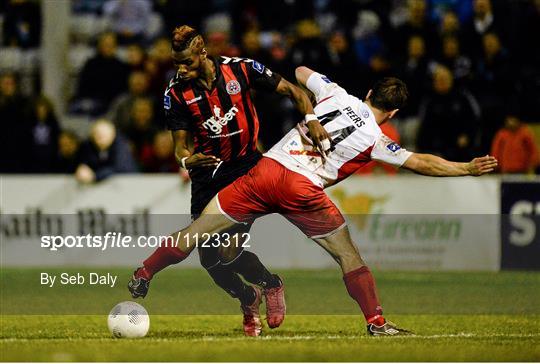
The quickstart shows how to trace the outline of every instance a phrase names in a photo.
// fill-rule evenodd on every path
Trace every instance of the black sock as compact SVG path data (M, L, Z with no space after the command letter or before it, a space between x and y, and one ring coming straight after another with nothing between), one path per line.
M242 280L230 267L218 264L206 270L217 285L228 293L231 297L239 299L243 305L249 305L253 303L256 297L254 288L245 284Z
M248 251L244 250L237 259L228 265L236 272L240 274L249 282L260 286L264 288L273 288L281 286L281 281L278 276L270 273L255 254Z
M238 274L231 267L222 265L219 260L218 250L214 248L199 248L199 256L201 264L207 271L217 285L228 293L231 297L239 299L242 304L252 304L255 298L255 290L250 286L245 284Z

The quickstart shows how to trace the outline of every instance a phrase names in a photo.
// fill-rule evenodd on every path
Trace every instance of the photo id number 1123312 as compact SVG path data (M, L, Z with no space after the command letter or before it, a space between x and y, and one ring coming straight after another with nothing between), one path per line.
M249 233L245 232L243 233L237 233L233 234L225 233L204 233L186 234L185 237L188 248L189 247L193 246L197 248L206 248L215 247L213 248L224 247L224 248L233 247L250 248L249 242L251 237Z

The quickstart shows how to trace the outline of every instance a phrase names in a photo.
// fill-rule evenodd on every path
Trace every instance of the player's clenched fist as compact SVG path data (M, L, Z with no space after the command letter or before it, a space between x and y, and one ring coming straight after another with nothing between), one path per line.
M307 121L307 125L311 139L315 147L319 150L322 155L325 155L326 150L330 149L330 137L328 133L320 123L317 119Z
M468 169L471 175L476 176L480 176L480 175L494 171L497 166L498 166L498 162L495 157L487 155L486 156L475 158L470 162L468 164Z

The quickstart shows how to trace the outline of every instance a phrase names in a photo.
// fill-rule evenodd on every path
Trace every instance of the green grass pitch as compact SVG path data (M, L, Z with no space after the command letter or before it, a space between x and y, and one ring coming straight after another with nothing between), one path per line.
M106 315L117 302L130 299L125 286L131 273L130 269L19 269L3 268L0 272L1 293L0 340L0 361L9 361L540 361L540 272L462 273L430 273L374 272L387 318L416 333L408 337L369 337L355 303L348 297L338 270L288 270L279 272L285 279L288 315L282 326L274 330L266 329L260 338L247 338L243 336L237 302L215 287L204 271L189 269L169 269L161 273L152 283L149 296L140 302L150 311L151 327L148 336L142 339L113 339L107 330ZM113 272L119 276L120 283L114 288L82 286L70 286L47 288L39 285L39 274L43 272Z

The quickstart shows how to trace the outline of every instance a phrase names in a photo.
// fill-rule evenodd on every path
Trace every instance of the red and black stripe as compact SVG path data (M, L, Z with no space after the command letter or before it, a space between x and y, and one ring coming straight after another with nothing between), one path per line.
M247 141L247 147L243 154L246 154L256 150L259 126L259 123L257 115L255 111L249 90L250 88L249 79L247 75L246 64L247 63L241 62L231 67L231 68L243 91L242 94L242 106L244 113L243 113L247 127L247 137L250 137Z

